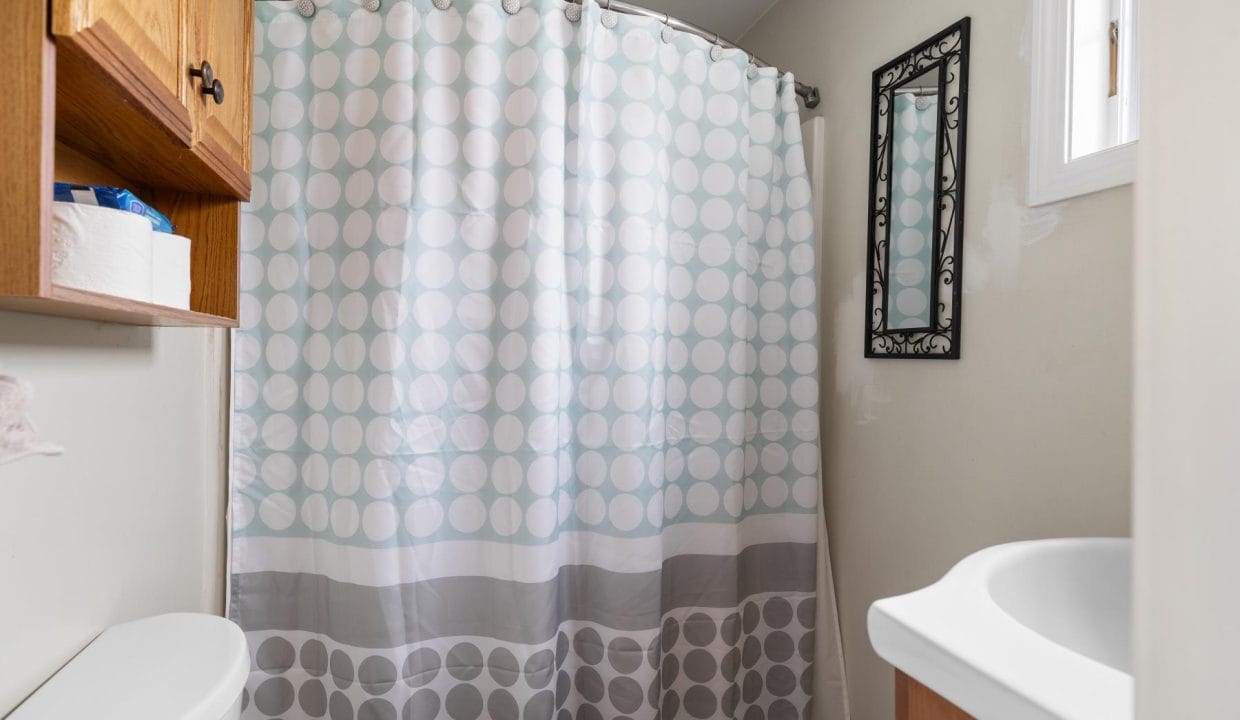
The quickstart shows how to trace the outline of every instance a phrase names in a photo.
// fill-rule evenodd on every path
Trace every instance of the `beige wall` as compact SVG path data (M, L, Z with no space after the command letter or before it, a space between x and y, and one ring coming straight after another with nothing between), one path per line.
M64 456L28 458L0 467L0 717L10 710L107 626L124 620L171 611L222 611L224 484L221 401L227 345L224 331L138 328L0 312L0 373L18 376L34 385L33 419L45 436L68 448Z
M1240 96L1216 71L1229 65L1240 20L1240 5L1233 0L1143 0L1142 135L1138 159L1135 489L1135 577L1137 716L1142 720L1236 718L1240 712L1240 687L1234 672L1240 635L1238 555L1240 551L1240 474L1236 448L1240 430L1240 338L1233 328L1231 309L1240 303L1240 250L1234 216L1240 196L1240 138L1230 131L1226 119L1240 116Z
M969 552L1004 541L1052 536L1128 534L1129 524L1132 254L1132 189L1117 189L1037 210L1023 206L1026 169L1029 5L1023 0L781 0L743 39L748 49L822 87L828 132L823 305L823 395L825 495L854 720L888 720L893 714L891 669L871 651L864 616L872 600L928 585ZM963 359L956 361L867 360L863 359L864 272L871 75L875 68L967 14L973 17L965 238Z

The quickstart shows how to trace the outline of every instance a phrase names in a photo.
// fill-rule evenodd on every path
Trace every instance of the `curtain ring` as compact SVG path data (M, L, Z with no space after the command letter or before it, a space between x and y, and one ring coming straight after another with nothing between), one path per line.
M506 13L510 15L514 15L521 10L521 0L502 0L501 6Z
M664 43L670 43L674 38L674 30L670 24L671 16L665 13L665 17L662 30L661 31L661 38Z
M565 10L565 15L569 22L578 23L582 16L582 5L575 0L569 0L566 5Z
M314 16L316 11L316 6L312 0L297 0L295 7L296 10L302 17L309 18Z
M381 0L363 0L362 7L368 11L374 13L379 11L381 6Z
M601 14L601 22L603 26L609 29L614 29L618 24L618 17L616 12L611 8L612 0L605 0L605 4L603 12Z
M722 57L723 53L723 49L720 43L720 35L716 32L714 43L711 48L710 55L712 61L718 62Z
M450 8L452 4L452 0L432 0L433 4L437 9L442 10L446 10Z

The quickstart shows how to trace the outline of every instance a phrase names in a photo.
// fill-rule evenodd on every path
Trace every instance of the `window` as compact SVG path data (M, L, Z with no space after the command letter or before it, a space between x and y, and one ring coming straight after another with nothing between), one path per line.
M1138 0L1037 0L1033 39L1029 195L1029 205L1044 204L1132 182L1135 172L1135 143L1139 134L1139 112L1136 8Z

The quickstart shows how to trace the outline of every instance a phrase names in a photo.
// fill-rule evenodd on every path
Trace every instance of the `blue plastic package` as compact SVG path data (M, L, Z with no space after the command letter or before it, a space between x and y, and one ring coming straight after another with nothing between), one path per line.
M173 226L168 218L136 197L131 191L115 187L82 185L58 182L54 183L54 201L93 205L125 211L144 216L151 222L155 231L166 233L173 233Z

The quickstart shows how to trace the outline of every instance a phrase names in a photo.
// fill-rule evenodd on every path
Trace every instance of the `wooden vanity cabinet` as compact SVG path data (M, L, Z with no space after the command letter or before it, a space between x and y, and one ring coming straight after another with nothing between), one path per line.
M975 720L973 718L941 696L899 670L895 672L896 720Z

